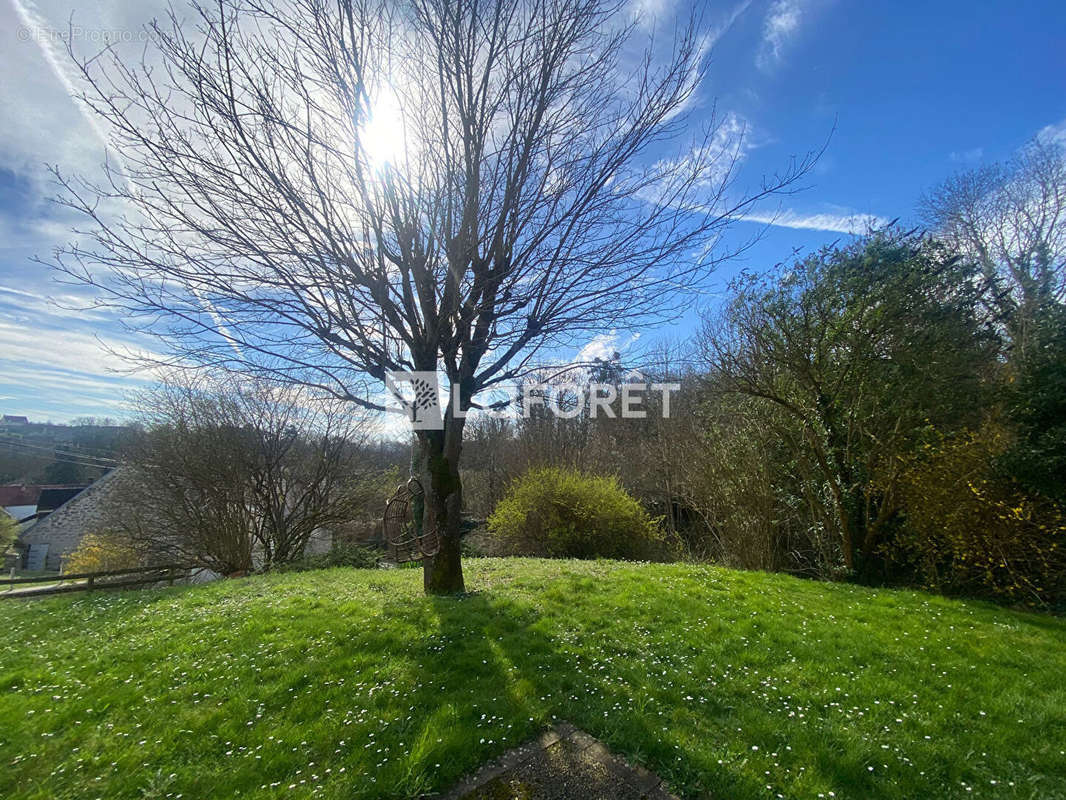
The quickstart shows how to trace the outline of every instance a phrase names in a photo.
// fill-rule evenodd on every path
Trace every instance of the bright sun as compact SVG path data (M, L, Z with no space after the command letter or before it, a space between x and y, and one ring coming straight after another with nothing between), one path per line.
M369 117L360 132L362 148L370 164L377 169L382 169L387 165L396 166L403 156L405 143L403 119L399 101L391 87L385 86L378 94L372 103Z

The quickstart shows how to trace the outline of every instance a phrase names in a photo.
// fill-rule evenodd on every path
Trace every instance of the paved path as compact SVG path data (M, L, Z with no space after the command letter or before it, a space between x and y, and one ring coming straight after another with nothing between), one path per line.
M678 800L668 792L659 778L643 768L631 766L610 752L596 739L564 722L534 740L510 751L495 761L487 764L438 800Z
M84 580L74 580L62 581L58 579L47 583L20 585L16 585L6 589L0 590L0 599L7 597L23 597L32 596L36 594L52 594L57 587L61 584L64 586L84 586L88 582Z

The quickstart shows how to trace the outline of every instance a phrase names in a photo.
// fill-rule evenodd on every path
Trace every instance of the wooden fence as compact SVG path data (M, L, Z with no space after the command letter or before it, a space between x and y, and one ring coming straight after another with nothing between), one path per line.
M8 578L0 579L0 598L26 598L70 592L131 587L165 582L172 585L174 581L188 578L192 568L182 565L165 565L96 572ZM56 584L34 589L32 584Z

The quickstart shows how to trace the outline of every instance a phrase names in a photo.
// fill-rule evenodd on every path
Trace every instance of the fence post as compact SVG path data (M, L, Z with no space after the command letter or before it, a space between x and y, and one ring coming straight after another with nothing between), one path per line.
M93 590L94 580L94 575L90 574L87 581L87 591L91 592Z

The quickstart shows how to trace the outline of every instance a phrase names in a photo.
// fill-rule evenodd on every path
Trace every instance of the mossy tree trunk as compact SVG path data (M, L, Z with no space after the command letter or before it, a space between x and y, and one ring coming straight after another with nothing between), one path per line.
M417 436L418 452L417 472L424 489L422 517L423 532L428 535L436 531L440 544L439 550L434 556L423 559L424 587L426 594L443 595L465 592L460 551L462 488L458 465L461 453L464 419L452 417L450 413L445 415L444 430L419 431Z

